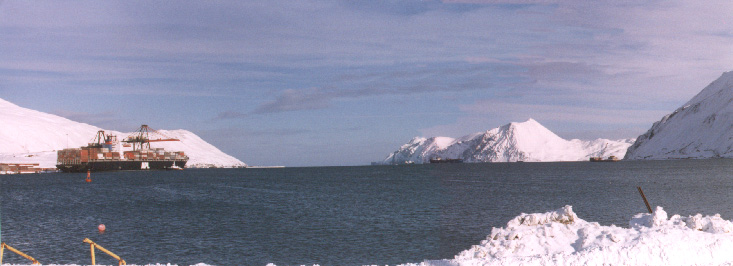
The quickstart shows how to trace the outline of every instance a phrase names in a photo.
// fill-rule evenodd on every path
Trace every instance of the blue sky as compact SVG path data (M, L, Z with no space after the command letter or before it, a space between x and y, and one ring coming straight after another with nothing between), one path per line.
M532 118L564 138L632 138L644 133L656 120L678 108L724 72L733 70L733 3L729 1L553 1L549 0L341 1L333 0L273 1L4 1L0 1L0 97L24 107L51 113L107 129L132 131L143 123L157 129L188 129L226 152L251 165L321 166L326 165L361 165L381 159L415 136L460 136Z

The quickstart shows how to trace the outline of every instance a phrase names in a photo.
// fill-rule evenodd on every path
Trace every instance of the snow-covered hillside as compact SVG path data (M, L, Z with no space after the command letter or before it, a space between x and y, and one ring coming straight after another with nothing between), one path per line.
M667 115L657 122L630 147L624 158L629 159L674 159L697 158L733 158L733 72L726 72L719 78L706 87L702 91L681 107Z
M512 123L486 131L472 134L456 139L445 137L434 137L428 138L416 137L385 158L381 163L388 164L400 164L408 162L425 163L434 158L453 159L462 159L466 162L505 162L526 161L530 162L551 161L587 161L591 157L605 157L614 156L621 157L629 146L633 143L633 139L618 140L598 139L591 141L562 139L533 119L520 123Z
M65 118L21 107L0 98L0 163L41 163L40 167L53 168L56 163L56 151L65 148L75 148L86 145L92 140L100 128L90 125L69 120ZM242 167L247 165L237 159L226 154L189 131L183 130L159 130L163 135L182 140L177 142L156 142L151 146L173 151L184 151L189 158L188 167ZM113 131L106 131L107 133L116 135L120 140L132 134Z

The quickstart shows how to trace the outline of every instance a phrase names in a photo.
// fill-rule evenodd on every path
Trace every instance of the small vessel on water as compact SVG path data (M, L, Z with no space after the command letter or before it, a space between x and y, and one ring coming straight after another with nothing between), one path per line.
M432 164L433 163L463 163L463 160L461 159L443 159L439 157L431 159L428 161Z
M124 170L166 170L183 169L188 160L188 158L183 151L168 152L161 148L152 149L149 142L172 141L181 141L173 138L164 138L150 139L150 133L158 133L146 125L142 125L137 132L121 141L128 145L121 145L132 150L123 150L119 149L120 144L115 135L107 134L102 130L98 131L91 143L83 147L59 150L56 167L62 172L90 172Z
M610 156L606 159L601 158L603 157L590 157L590 162L616 162L620 160L617 156Z

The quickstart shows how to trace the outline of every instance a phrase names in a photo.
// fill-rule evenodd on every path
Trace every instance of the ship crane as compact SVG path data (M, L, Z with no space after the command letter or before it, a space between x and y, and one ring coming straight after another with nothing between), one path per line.
M180 141L179 139L173 138L168 137L161 133L154 130L146 125L142 125L137 131L123 140L122 142L128 143L132 143L133 150L143 150L150 149L150 142L176 141ZM150 132L160 136L165 137L163 138L150 139Z
M109 147L118 143L117 140L116 136L111 134L105 134L105 130L99 130L90 144L89 142L89 147L93 147L100 148L104 147L105 145Z

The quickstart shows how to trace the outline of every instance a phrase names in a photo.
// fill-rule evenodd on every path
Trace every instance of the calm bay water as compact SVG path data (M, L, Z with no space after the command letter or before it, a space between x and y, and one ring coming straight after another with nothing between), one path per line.
M726 219L733 219L733 160L714 160L653 161L605 163L574 162L570 163L516 163L256 169L189 169L181 171L123 172L93 173L93 183L84 183L85 174L56 174L0 176L0 216L2 223L2 241L34 257L44 264L90 264L89 246L81 241L89 238L119 255L130 264L168 263L189 265L201 262L214 265L293 265L310 264L333 265L393 264L450 258L484 239L494 227L500 227L520 213L547 212L569 204L582 219L626 227L633 214L647 211L635 187L641 186L652 205L663 206L668 213L686 215L719 213ZM24 259L6 252L3 263L27 263ZM116 261L98 252L97 263L116 265ZM106 225L108 231L101 235L96 228L101 223Z

